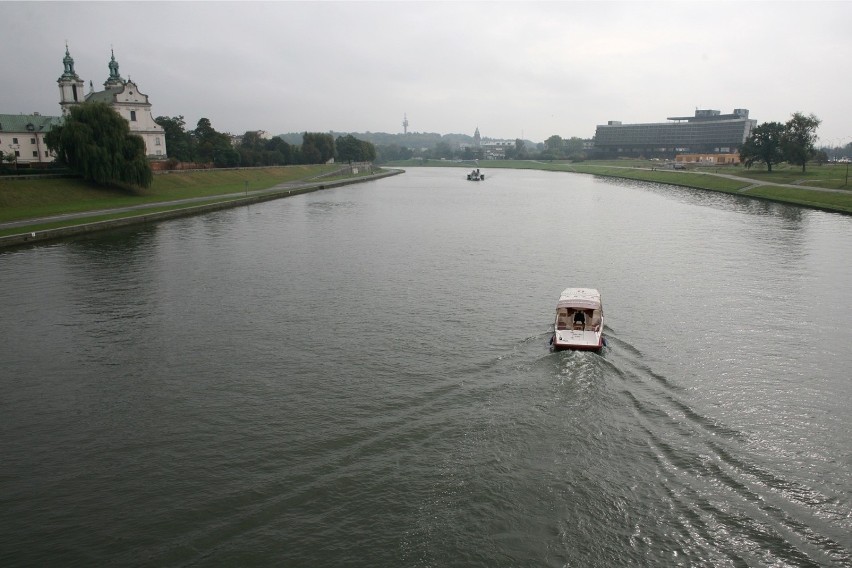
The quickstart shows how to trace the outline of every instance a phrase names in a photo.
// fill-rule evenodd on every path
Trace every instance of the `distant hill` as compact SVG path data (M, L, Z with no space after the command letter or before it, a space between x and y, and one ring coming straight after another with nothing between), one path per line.
M363 133L351 132L330 132L335 139L341 136L351 135L360 140L366 141L378 146L387 146L396 145L402 147L414 149L427 148L434 148L438 143L443 142L454 148L464 144L473 145L473 136L462 134L416 133L396 134L367 132ZM303 132L282 134L278 135L289 144L296 145L301 145ZM483 137L481 141L486 142L492 140L491 138ZM528 146L534 143L526 141Z

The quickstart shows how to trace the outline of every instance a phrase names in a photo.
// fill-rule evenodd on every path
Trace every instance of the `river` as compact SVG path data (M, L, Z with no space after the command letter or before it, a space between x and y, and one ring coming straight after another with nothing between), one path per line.
M487 169L485 182L467 182L464 169L415 168L392 178L47 245L0 251L0 457L0 565L10 566L558 566L852 566L852 218L735 196L567 173ZM595 287L603 294L608 345L601 353L548 351L549 332L560 291L569 286Z

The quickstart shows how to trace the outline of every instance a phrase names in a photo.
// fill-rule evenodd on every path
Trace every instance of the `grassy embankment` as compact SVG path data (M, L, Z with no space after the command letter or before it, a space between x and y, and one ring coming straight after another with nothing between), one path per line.
M205 203L233 200L229 194L266 189L281 183L304 181L339 170L339 165L277 167L236 170L211 170L196 172L175 172L155 176L152 187L133 194L94 186L77 179L31 179L13 180L0 177L0 222L43 218L67 213L104 211L103 215L90 216L79 220L43 221L12 229L0 229L0 236L140 215L132 212L116 213L105 210L149 204L144 214L191 207L197 204L170 204L166 202L189 198L209 197ZM566 162L513 161L484 161L478 165L491 170L500 168L533 169L581 173L664 183L686 187L743 195L844 213L852 213L852 188L847 184L846 165L810 165L804 175L798 167L778 165L771 174L763 168L746 169L738 166L714 167L695 167L685 171L663 169L658 162L643 160L594 161L574 163ZM391 164L395 166L429 166L471 168L474 162L427 161L412 160ZM834 190L825 192L795 187L803 185ZM347 176L322 178L329 181Z
M37 219L64 214L105 210L104 215L88 216L84 219L46 222L36 222L32 225L10 229L0 229L0 236L93 222L191 207L199 203L171 204L167 202L191 198L206 198L203 203L212 203L234 199L233 194L262 190L287 182L309 182L320 175L325 182L352 176L329 176L340 169L341 165L309 165L280 167L164 173L155 175L151 188L129 192L95 186L78 179L65 178L51 179L14 179L0 178L0 222ZM106 210L149 204L150 206L138 212L107 213Z
M529 160L479 161L478 168L491 170L502 168L543 170L581 173L662 183L700 189L741 195L844 213L852 213L852 183L847 185L846 164L819 166L811 163L804 174L798 166L776 165L770 174L764 167L753 167L749 169L739 166L691 166L686 170L674 170L663 168L660 163L648 160L625 160L572 162L562 161L544 162ZM471 161L455 162L440 160L411 160L403 162L395 162L388 165L395 167L411 166L472 168L477 166ZM835 191L821 191L785 185L816 187ZM739 179L732 179L724 176L734 176Z

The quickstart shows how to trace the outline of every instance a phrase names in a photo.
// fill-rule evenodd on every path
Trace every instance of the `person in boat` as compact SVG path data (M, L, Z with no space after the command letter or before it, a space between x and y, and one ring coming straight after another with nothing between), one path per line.
M577 310L574 315L573 320L574 326L585 327L586 319L585 313L581 310Z

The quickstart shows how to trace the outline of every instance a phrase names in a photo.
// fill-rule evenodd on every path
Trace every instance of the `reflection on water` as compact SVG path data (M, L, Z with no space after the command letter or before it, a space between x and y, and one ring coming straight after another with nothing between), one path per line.
M852 360L849 246L852 226L845 217L707 192L549 172L501 171L474 185L453 169L414 169L403 176L48 246L0 253L1 359L0 452L4 457L0 495L0 561L4 566L117 564L216 565L222 564L468 566L529 565L852 566L852 482L848 369ZM608 346L600 354L548 351L548 329L560 290L574 285L601 289L607 316Z

